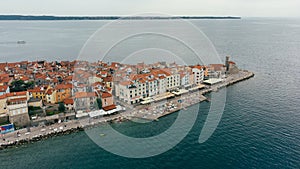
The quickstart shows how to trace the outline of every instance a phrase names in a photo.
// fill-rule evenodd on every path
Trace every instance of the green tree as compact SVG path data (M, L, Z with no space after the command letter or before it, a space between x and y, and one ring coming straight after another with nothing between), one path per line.
M102 109L102 102L101 98L98 98L96 99L97 103L99 109Z
M66 108L65 107L64 103L60 102L59 105L58 109L60 113L61 112L64 112Z
M27 89L34 88L35 84L34 81L29 81L31 82L26 83L26 87Z
M30 82L26 83L22 80L15 80L17 81L13 81L11 84L10 91L13 92L27 91L27 89L35 87L34 86L34 82Z

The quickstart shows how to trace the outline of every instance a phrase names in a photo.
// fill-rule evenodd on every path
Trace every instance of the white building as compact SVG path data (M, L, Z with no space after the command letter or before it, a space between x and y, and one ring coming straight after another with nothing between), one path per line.
M165 70L160 69L156 70L153 70L145 74L137 74L132 76L127 79L116 84L116 96L121 100L130 104L138 103L143 99L148 97L152 97L156 95L165 93L168 91L177 89L180 85L180 74L178 73L173 73L169 70Z
M198 65L196 66L195 66L192 68L192 72L194 76L194 84L199 84L203 82L204 78L204 71L202 66Z
M25 126L29 124L28 105L27 100L28 102L28 93L26 92L13 92L15 93L10 93L6 94L7 100L7 106L9 118L9 121L17 126Z
M119 98L119 99L130 104L138 103L142 97L142 93L143 95L145 92L145 84L138 84L138 86L131 81L123 81L118 84L118 93L115 95L120 97ZM144 86L144 90L142 92L142 86Z

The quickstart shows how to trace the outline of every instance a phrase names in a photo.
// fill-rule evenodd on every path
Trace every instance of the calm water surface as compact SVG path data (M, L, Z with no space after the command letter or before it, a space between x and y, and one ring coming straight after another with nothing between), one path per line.
M0 168L149 168L281 168L300 168L300 66L300 19L248 18L241 20L196 20L192 21L197 27L201 28L213 43L221 56L232 55L232 59L241 67L256 72L256 77L227 88L227 97L225 110L221 121L215 132L209 140L202 144L198 144L198 137L206 118L210 103L201 103L197 121L192 130L182 142L168 152L154 157L143 159L130 159L117 156L103 150L93 143L84 132L54 138L28 145L0 151ZM14 21L8 22L0 22L0 56L2 62L41 58L52 60L61 60L76 59L79 51L89 36L106 22L101 21L33 22ZM168 128L176 118L177 114L172 114L156 122L145 124L139 124L130 122L113 124L113 127L128 135L139 137L160 132ZM26 40L28 44L20 46L13 43L18 40ZM197 110L198 106L190 107L187 111Z

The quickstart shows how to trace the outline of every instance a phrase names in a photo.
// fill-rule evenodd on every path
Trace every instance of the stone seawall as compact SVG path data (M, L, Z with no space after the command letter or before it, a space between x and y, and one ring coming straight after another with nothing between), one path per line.
M56 132L54 131L46 134L42 134L31 137L33 138L18 139L17 139L13 141L9 141L9 142L5 144L1 144L0 146L0 150L2 150L8 148L17 146L22 145L28 144L44 140L52 137L59 136L67 135L73 133L74 133L85 130L81 127L76 127L78 128L71 128L66 130L56 131Z

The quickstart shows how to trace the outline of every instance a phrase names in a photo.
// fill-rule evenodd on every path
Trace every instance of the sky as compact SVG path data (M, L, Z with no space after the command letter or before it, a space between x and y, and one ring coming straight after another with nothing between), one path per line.
M0 14L14 14L37 15L67 15L78 16L82 15L86 16L103 15L133 15L145 13L149 13L173 15L213 16L226 16L259 17L300 17L300 0L0 0Z

